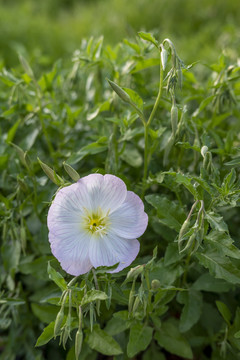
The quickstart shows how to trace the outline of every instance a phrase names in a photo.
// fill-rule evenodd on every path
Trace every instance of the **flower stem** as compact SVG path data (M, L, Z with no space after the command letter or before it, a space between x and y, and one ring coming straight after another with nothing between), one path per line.
M163 82L163 69L161 63L161 57L160 58L160 78L158 94L154 105L150 115L147 122L143 122L144 126L144 138L145 142L144 155L144 168L143 181L142 200L143 198L145 193L146 187L146 182L148 171L148 166L150 161L149 144L148 137L149 139L149 132L150 126L160 102L162 92ZM160 54L161 55L161 51Z

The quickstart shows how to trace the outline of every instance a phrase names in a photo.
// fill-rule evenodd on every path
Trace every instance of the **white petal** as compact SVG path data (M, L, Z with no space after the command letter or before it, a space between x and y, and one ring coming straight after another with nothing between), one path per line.
M120 207L110 214L109 218L111 225L111 231L122 237L129 239L136 238L140 236L145 232L148 222L148 217L144 210L143 201L142 203L141 199L134 193L128 190L126 198L124 202Z
M115 176L107 174L107 175L96 174L92 174L78 180L78 183L83 184L87 187L89 195L91 199L92 209L93 212L97 211L100 207L106 214L109 210L110 213L119 207L124 201L126 197L127 193L126 185L122 180Z
M90 239L87 234L81 233L77 233L69 230L69 232L62 233L57 235L50 232L49 235L49 240L51 245L51 249L53 254L59 261L63 269L68 273L75 276L88 272L92 267L92 265L89 259L89 247Z
M73 224L81 222L81 215L84 211L84 209L89 209L91 206L90 202L90 198L88 194L87 189L84 184L75 183L67 187L60 189L57 193L51 205L49 210L47 222L48 222L48 227L50 231L55 229L59 224L63 223Z
M119 262L119 266L113 272L117 272L130 265L137 255L139 251L140 247L138 240L134 239L129 240L120 237L110 233L102 237L92 237L89 249L89 257L92 264L95 268L101 266L111 266Z

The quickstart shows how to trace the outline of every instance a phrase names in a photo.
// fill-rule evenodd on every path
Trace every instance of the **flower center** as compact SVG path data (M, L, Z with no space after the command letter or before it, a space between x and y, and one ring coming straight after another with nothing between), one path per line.
M86 230L92 234L93 234L101 236L101 237L107 233L107 229L110 223L109 221L108 214L104 215L102 210L100 208L94 213L89 212L85 208L86 214L83 218L83 225Z

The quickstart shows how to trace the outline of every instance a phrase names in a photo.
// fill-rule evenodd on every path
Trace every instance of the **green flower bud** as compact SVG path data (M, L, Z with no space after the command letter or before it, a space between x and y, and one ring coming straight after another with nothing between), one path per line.
M77 181L80 179L80 176L75 169L70 166L70 165L65 162L63 164L65 170L72 179L72 180Z
M79 356L81 352L83 337L83 333L81 329L78 329L77 334L76 332L75 343L75 356L76 360L78 360Z
M139 274L141 274L144 269L144 265L139 265L135 267L130 269L130 270L127 275L127 279L129 280L132 279L136 279Z
M139 296L138 295L135 299L133 306L132 312L135 313L139 305L140 301Z
M54 329L54 337L55 339L58 334L59 334L61 327L64 317L64 308L63 305L57 315L55 322Z
M153 279L151 283L151 287L153 291L155 291L160 288L161 284L159 280L157 279Z
M108 79L108 81L110 85L112 88L122 100L128 103L131 103L131 99L130 97L122 88L112 81Z

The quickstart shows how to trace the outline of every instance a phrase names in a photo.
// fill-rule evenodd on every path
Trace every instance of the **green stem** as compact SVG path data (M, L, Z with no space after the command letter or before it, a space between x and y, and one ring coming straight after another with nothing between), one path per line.
M161 58L160 61L160 78L159 89L158 93L154 106L147 122L147 124L149 127L154 117L155 113L157 109L161 98L163 83L163 70L161 64Z
M150 126L160 102L162 92L163 82L163 69L161 65L161 57L160 59L160 76L159 89L157 97L154 106L150 115L147 122L143 121L144 127L144 138L145 142L144 155L144 166L143 183L142 200L143 198L145 193L146 187L146 182L148 170L149 160L150 162L149 149L149 144L148 140L149 136L149 132Z

